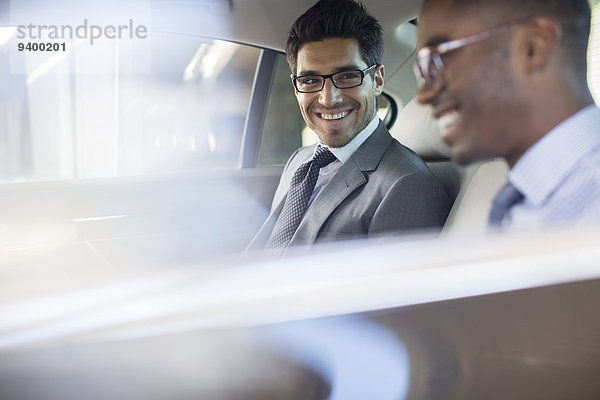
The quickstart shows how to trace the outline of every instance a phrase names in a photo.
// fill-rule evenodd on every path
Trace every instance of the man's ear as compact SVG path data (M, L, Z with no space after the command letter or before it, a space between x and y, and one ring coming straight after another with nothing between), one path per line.
M551 59L557 52L563 35L562 28L559 22L548 16L535 16L523 28L520 33L520 39L519 52L520 58L524 60L524 64L527 72L531 72L545 68Z
M374 76L374 92L376 96L380 95L383 91L385 70L383 65L380 65L376 67L376 68Z

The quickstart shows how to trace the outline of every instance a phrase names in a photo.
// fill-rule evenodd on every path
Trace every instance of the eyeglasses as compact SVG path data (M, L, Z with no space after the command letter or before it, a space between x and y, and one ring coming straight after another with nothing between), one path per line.
M413 67L419 88L426 84L435 90L439 90L444 84L443 72L445 68L441 58L441 55L458 49L462 47L488 39L503 33L514 27L527 22L532 18L528 16L497 26L485 31L463 38L421 48L417 53L416 62Z
M324 75L314 75L292 76L292 82L297 91L301 93L313 93L321 91L324 87L326 78L330 78L334 86L339 89L347 89L357 87L362 85L365 76L368 71L377 66L377 64L375 64L362 70L359 69L343 71L332 74Z

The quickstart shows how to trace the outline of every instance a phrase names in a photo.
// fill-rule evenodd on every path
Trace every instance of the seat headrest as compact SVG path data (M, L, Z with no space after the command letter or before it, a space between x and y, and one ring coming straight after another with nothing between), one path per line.
M431 160L448 159L451 153L449 147L441 140L438 126L432 115L432 107L421 105L414 98L403 107L399 112L396 120L390 130L391 135L404 145L411 149L425 160Z

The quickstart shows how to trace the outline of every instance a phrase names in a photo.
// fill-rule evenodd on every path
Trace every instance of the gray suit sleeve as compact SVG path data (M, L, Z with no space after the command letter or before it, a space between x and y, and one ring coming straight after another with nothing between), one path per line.
M373 216L369 229L369 237L401 231L441 229L449 213L452 203L446 191L436 178L431 173L415 172L397 179L384 196Z

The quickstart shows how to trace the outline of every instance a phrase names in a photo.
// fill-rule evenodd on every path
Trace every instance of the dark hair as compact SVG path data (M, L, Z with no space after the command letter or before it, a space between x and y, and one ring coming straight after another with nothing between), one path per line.
M563 31L562 45L574 65L585 70L587 65L587 51L590 32L591 11L588 0L454 0L455 9L459 12L466 13L470 11L475 12L483 18L493 17L497 23L507 22L508 20L526 16L545 15L553 18L560 23ZM504 19L504 21L498 21L498 17Z
M329 38L352 38L357 40L361 56L368 66L375 64L380 65L383 55L383 47L382 28L376 19L368 13L362 3L352 0L320 0L310 8L296 20L291 29L288 38L286 48L286 54L288 62L293 74L297 73L297 57L299 48L304 44L323 40Z

